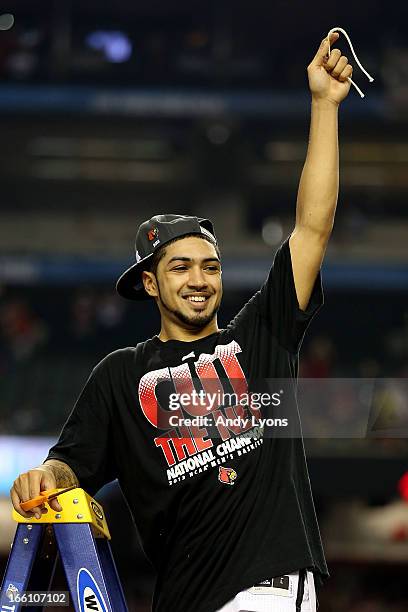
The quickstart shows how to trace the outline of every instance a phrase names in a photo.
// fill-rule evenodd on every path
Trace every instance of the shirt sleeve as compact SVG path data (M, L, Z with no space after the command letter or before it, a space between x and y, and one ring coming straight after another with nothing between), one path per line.
M74 471L82 488L92 496L104 485L117 477L117 470L115 464L113 447L110 437L111 433L110 402L107 380L103 386L101 379L103 372L103 361L92 372L61 432L57 443L51 448L45 462L49 459L56 459L65 463Z
M268 330L284 348L293 353L298 352L308 325L318 310L323 305L324 301L320 271L318 272L307 308L303 311L298 304L293 274L291 257L288 237L276 252L271 269L265 282L262 287L241 310L230 325L235 328L242 328L247 335L255 322L255 318L259 317Z

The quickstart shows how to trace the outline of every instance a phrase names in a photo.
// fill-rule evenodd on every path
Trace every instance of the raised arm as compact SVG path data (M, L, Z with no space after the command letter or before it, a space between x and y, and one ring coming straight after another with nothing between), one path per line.
M35 497L41 493L41 491L57 488L65 488L74 484L79 485L76 475L68 465L58 460L48 460L44 464L25 473L20 474L15 481L10 491L11 500L16 511L24 517L29 518L33 517L40 518L41 514L45 512L45 506L37 507L27 512L21 509L20 503ZM50 505L56 512L62 509L57 499L50 500Z
M318 272L321 267L326 247L333 227L338 195L339 178L338 129L338 109L341 102L347 95L350 89L350 82L346 79L352 75L352 68L346 57L341 55L340 49L332 49L328 59L327 56L329 45L326 37L322 42L314 58L307 69L310 90L312 95L310 133L307 154L300 181L297 199L295 227L289 241L296 292L300 308L306 310ZM339 35L336 31L330 35L330 46L337 41Z

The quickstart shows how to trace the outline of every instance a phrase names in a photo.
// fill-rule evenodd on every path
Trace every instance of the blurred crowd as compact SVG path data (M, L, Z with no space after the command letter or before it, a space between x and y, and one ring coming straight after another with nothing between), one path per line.
M0 386L1 395L0 431L10 433L54 434L60 427L91 370L107 353L124 346L132 346L158 332L158 322L155 309L149 304L135 306L120 299L110 288L93 286L74 289L69 287L53 288L34 287L3 289L0 299ZM371 328L364 330L365 320L360 321L361 339L354 335L355 345L351 344L349 334L339 335L335 312L331 318L329 306L323 321L317 316L306 336L301 353L300 377L313 379L342 378L406 378L408 371L408 310L398 320L390 320L379 341L369 342ZM231 293L220 316L220 326L225 325L244 299ZM350 399L344 386L341 397L332 405L344 424ZM395 413L395 400L391 406Z
M119 15L113 3L106 3L103 13L98 8L81 7L81 3L64 6L44 1L34 12L29 3L15 11L15 26L2 33L0 44L0 77L11 82L87 82L135 84L207 85L224 84L270 85L278 74L280 87L299 87L299 74L305 73L304 57L313 41L314 47L330 27L340 24L347 28L361 60L371 73L371 65L379 66L379 83L397 95L404 92L407 58L406 39L401 25L406 17L403 4L396 4L390 12L386 3L356 4L352 14L343 12L342 7L333 7L330 18L323 3L316 2L313 21L307 6L300 0L279 4L278 10L266 10L262 3L253 3L249 14L245 4L234 4L233 18L229 9L210 2L197 6L193 16L189 3L180 3L173 9L164 3L153 11L142 1L136 7L122 3ZM293 53L293 37L288 34L293 26L293 14L305 27L296 30L297 54ZM366 28L366 12L370 11L370 30Z

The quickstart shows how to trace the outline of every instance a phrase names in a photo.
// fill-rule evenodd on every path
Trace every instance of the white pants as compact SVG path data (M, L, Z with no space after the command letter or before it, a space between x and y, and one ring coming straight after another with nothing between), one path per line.
M298 594L299 580L299 571L282 578L285 588L276 588L272 585L258 585L244 591L240 592L231 600L216 612L296 612L296 602ZM300 608L301 612L316 612L316 596L313 576L313 572L307 571L304 582L304 588L302 602Z

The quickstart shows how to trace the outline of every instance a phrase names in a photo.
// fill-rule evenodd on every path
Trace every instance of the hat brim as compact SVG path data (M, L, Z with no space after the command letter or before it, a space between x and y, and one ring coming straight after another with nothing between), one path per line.
M116 290L121 297L131 300L146 300L152 298L146 292L142 280L142 271L149 268L149 260L151 260L153 254L150 254L139 262L129 267L119 278L116 284Z

